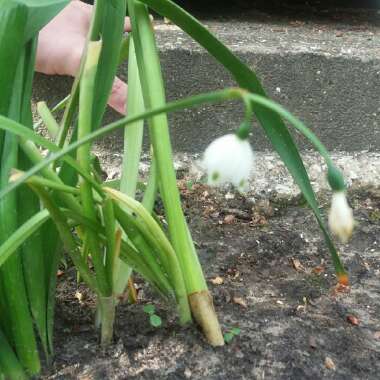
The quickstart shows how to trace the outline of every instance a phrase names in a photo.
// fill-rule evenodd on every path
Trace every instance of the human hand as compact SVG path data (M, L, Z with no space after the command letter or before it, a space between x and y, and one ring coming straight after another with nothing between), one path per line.
M79 68L91 19L92 6L81 2L81 1L74 0L67 6L52 20L40 31L39 36L36 57L36 71L50 75L66 75L75 76ZM115 78L108 103L114 109L122 114L126 114L127 85L117 77ZM130 31L131 27L129 17L125 17L124 31Z

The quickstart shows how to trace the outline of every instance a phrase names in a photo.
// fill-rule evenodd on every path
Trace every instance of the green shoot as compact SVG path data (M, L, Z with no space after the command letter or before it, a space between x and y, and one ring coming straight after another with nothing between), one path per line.
M143 311L149 315L149 321L151 325L152 326L156 328L161 326L162 324L162 320L155 312L155 306L151 304L147 305L146 304L143 308Z
M240 334L241 331L240 328L234 327L226 332L223 336L225 343L229 343L232 342L233 339Z

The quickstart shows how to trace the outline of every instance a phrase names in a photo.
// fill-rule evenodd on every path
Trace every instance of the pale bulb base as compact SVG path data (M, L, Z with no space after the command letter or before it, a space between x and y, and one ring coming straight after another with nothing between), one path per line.
M219 323L214 307L212 298L208 290L204 290L199 292L193 293L188 296L191 309L193 315L195 320L202 329L205 336L208 342L213 346L224 346L224 340Z

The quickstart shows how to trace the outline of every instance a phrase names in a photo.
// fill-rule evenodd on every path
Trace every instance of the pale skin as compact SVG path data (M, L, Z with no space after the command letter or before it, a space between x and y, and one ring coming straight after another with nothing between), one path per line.
M50 75L64 75L75 76L78 71L85 44L86 38L90 23L92 6L84 3L78 0L72 0L70 4L65 8L48 24L40 31L38 42L36 58L36 71ZM109 105L118 112L122 114L126 114L127 84L115 76L112 90L108 102ZM129 18L125 18L124 30L127 32L131 30Z

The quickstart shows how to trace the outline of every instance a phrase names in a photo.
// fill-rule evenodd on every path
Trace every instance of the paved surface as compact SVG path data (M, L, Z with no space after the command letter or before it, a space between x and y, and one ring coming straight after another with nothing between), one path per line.
M374 10L369 12L332 13L313 18L272 16L260 11L248 12L244 16L224 18L220 16L204 21L212 31L257 72L269 94L306 122L318 135L328 148L340 151L380 151L380 14ZM200 48L175 26L156 21L157 35L169 100L232 85L229 75ZM181 152L201 152L212 139L236 127L242 116L241 108L235 104L222 104L176 114L170 117L175 149ZM35 100L48 99L52 105L69 92L71 80L67 78L49 77L38 75L36 81ZM271 148L258 127L252 141L257 151ZM106 145L117 151L121 151L121 133L106 139ZM107 122L117 116L110 112L107 116ZM126 71L124 66L119 73L124 77ZM296 137L304 149L309 147Z
M252 172L248 196L270 198L282 200L290 200L298 197L300 191L283 163L275 153L268 152L256 152L255 162ZM344 152L339 152L332 154L332 158L335 163L343 172L347 185L350 189L365 188L380 188L380 152L369 153L365 151L352 153ZM326 180L326 167L320 156L314 152L306 151L301 155L303 160L314 190L318 193L331 192ZM184 174L190 181L196 183L205 179L200 162L201 154L177 153L175 157L175 167L177 171L177 177L181 178ZM100 158L103 170L107 173L108 179L115 179L120 177L121 171L122 155L108 148L103 144L98 144L95 149L95 154ZM146 179L149 172L149 161L145 154L140 164L140 172L141 178Z

